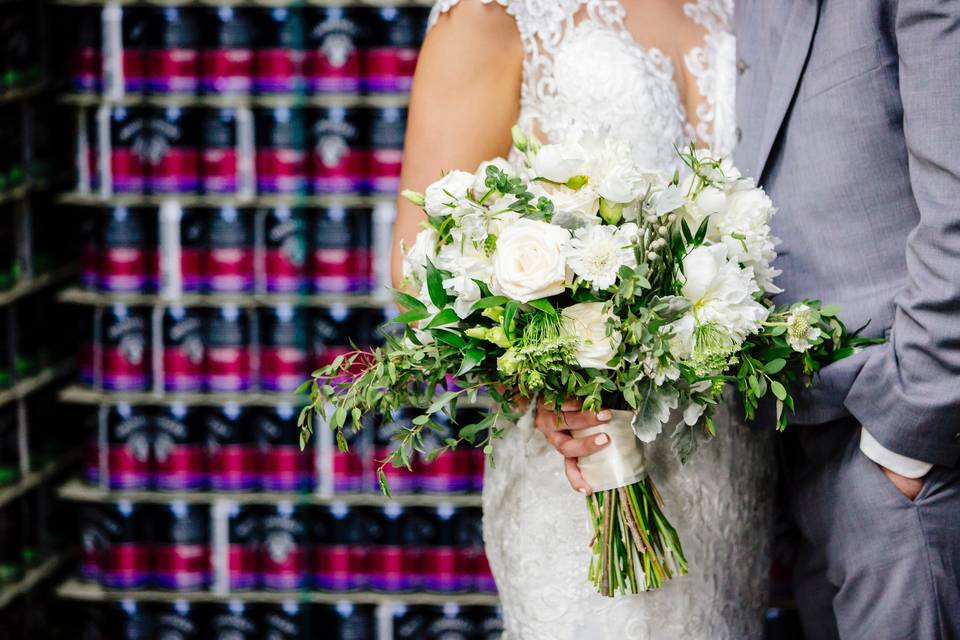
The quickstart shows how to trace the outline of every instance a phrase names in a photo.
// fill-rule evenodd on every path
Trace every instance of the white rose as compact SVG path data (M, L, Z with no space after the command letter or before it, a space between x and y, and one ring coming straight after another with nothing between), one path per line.
M575 356L578 365L584 368L594 368L605 369L612 368L607 364L616 354L621 343L622 337L619 331L613 331L608 337L607 332L607 324L612 314L603 312L604 302L587 302L573 305L561 311L563 335L579 338Z
M561 250L563 245L570 237L569 232L562 228L544 222L527 219L522 219L502 230L493 257L493 287L496 292L521 302L527 302L561 293L565 289L566 277L566 264Z
M480 199L488 190L485 184L487 168L493 166L501 170L509 176L516 177L516 172L513 166L506 160L500 157L491 160L482 162L475 173L475 179L472 187L474 196Z
M533 172L538 176L557 183L565 183L573 177L578 175L582 175L586 159L584 149L579 143L565 142L566 143L544 145L537 154L533 162Z
M419 232L413 245L408 249L404 246L400 247L404 250L402 266L402 272L404 279L410 280L417 288L425 279L426 262L428 258L433 259L436 254L437 235L434 229L430 228Z
M534 183L530 189L534 195L547 197L554 204L553 224L569 229L576 229L586 225L599 224L601 221L598 215L599 207L599 201L598 194L588 185L576 190L563 186L550 185L541 183Z
M452 213L460 199L465 198L472 188L475 178L473 174L462 171L451 171L442 178L428 186L424 195L425 200L424 209L430 217L442 217Z

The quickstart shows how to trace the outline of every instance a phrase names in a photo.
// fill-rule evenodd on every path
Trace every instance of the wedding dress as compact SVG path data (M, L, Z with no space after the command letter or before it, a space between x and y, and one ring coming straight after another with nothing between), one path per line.
M665 511L681 535L690 568L689 575L673 579L660 590L630 597L603 598L587 579L591 534L584 497L568 487L561 457L534 428L529 414L494 444L494 466L486 470L483 496L485 545L502 601L507 636L511 640L704 640L761 638L769 559L770 507L774 487L769 434L749 433L722 405L716 417L718 437L702 445L695 458L682 467L670 449L669 430L648 449L651 473L666 501ZM655 48L642 46L626 28L624 6L616 0L480 0L500 5L515 19L525 52L519 125L549 140L575 130L600 125L633 144L639 164L655 169L677 166L676 148L694 140L728 156L734 144L735 43L731 32L732 0L701 0L684 4L684 14L705 33L703 42L683 57L701 98L695 118L687 118L670 58ZM435 5L430 23L457 5L459 0L442 0Z

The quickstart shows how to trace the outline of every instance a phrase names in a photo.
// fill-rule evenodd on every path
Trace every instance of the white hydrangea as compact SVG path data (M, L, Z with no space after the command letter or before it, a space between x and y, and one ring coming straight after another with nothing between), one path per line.
M568 264L574 273L597 290L604 290L613 285L622 266L634 267L637 263L633 246L637 239L637 226L631 222L619 227L608 225L596 225L584 227L575 231L573 237L564 245L563 252Z

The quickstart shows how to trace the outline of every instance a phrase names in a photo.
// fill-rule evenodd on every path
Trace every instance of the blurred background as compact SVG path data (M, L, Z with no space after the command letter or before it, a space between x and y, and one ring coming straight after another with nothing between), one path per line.
M134 2L0 0L0 640L63 638L87 640L403 639L484 640L501 636L497 592L483 553L480 518L483 458L465 450L391 474L392 500L380 496L374 472L406 414L366 417L369 426L341 453L323 428L301 454L295 420L303 401L292 393L311 371L353 347L377 344L379 327L392 312L384 287L410 85L429 10L429 2L233 0ZM789 595L789 545L773 567L769 640L800 639Z

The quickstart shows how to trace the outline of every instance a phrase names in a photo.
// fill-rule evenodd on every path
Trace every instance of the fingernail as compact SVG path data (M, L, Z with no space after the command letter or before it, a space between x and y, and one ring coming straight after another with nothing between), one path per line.
M588 495L588 490L582 487L578 489L578 492L582 493L584 495Z
M599 446L606 445L609 441L609 437L605 434L600 434L595 438L594 443Z
M610 410L604 409L597 413L597 419L604 421L610 420L612 418L612 414Z

